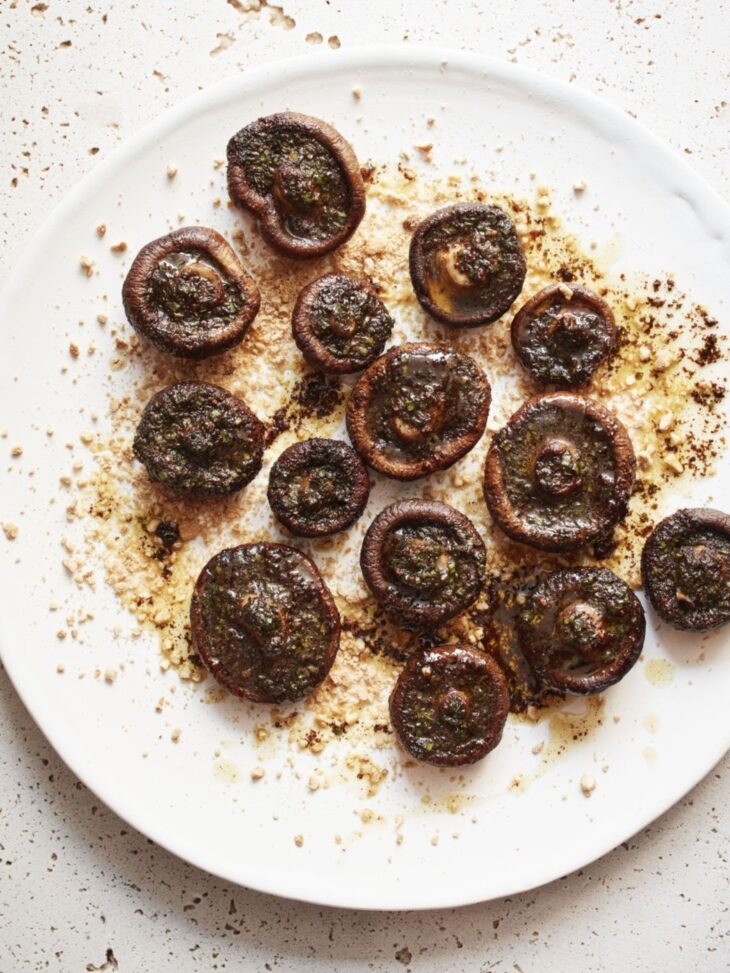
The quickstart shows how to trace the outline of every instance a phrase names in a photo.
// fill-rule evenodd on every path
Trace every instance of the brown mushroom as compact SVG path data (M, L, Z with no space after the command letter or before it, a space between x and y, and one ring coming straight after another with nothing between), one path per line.
M607 303L599 296L583 288L557 284L545 288L536 294L523 305L514 317L511 330L512 344L521 363L534 379L542 384L568 388L583 386L589 381L598 367L616 352L617 344L617 332L613 314Z
M473 327L494 321L507 311L522 290L526 274L526 261L514 223L509 215L498 206L479 203L459 203L438 210L421 222L415 230L410 247L410 272L415 293L420 303L429 314L448 325L456 327Z
M179 229L149 243L139 251L125 279L122 294L126 314L133 327L163 351L180 357L202 359L224 352L240 342L259 310L260 299L257 285L224 238L211 228L193 226Z
M645 544L642 554L642 571L643 583L652 606L659 616L675 628L693 631L706 631L718 628L730 622L730 516L714 509L685 508L659 522Z
M624 518L633 486L636 463L632 445L627 432L616 416L594 401L576 394L558 392L535 397L523 405L494 437L487 456L484 483L485 498L492 517L503 531L515 540L544 550L558 552L574 550L590 543L606 543L616 525Z
M390 698L391 721L400 743L409 754L419 760L441 766L458 766L471 764L483 758L500 743L509 708L509 694L506 679L498 663L490 656L474 647L462 645L445 645L419 652L407 662L398 679Z
M333 127L322 121L302 114L286 112L260 118L241 129L228 142L228 186L231 199L237 206L252 213L258 221L262 235L277 251L294 258L319 257L336 249L354 233L365 212L365 191L357 159L350 145Z
M191 605L191 631L195 649L212 675L232 693L256 702L278 702L297 700L309 694L326 676L333 663L339 647L340 621L335 603L314 562L300 551L285 545L266 543L252 543L224 550L215 555L204 567L195 585Z
M156 394L145 407L134 438L133 448L135 456L145 467L150 480L157 482L182 495L202 498L223 496L238 491L255 477L261 468L264 445L264 427L243 400L214 385L197 382L183 382L167 387Z
M555 571L542 578L531 592L517 618L517 629L520 646L545 685L556 691L584 695L601 692L624 677L638 659L644 643L645 617L643 607L629 586L606 568L574 568Z
M367 470L356 452L343 441L314 438L293 445L284 451L273 464L269 476L268 501L278 520L294 534L309 537L325 536L341 531L352 525L361 515L368 500L370 485Z
M360 371L375 360L382 352L392 330L394 322L383 303L368 286L353 276L345 274L328 274L313 281L304 288L297 299L292 320L293 337L308 362L326 373L341 374Z
M485 547L475 527L465 515L443 502L411 499L398 501L385 508L373 521L366 534L361 551L361 566L367 585L377 600L401 623L408 625L436 625L460 613L475 601L481 590L486 561Z
M387 476L401 480L412 480L448 467L472 449L483 433L489 410L491 391L487 378L472 358L436 344L414 342L394 347L369 367L357 381L348 400L346 416L348 432L355 448L370 466Z

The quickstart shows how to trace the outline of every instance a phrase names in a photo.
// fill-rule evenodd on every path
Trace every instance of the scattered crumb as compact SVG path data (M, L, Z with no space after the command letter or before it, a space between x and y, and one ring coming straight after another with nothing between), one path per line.
M2 527L3 531L7 539L11 541L17 539L19 532L19 528L14 523L10 522L3 522Z
M352 94L353 98L357 101L361 100L362 96L362 87L358 85L353 87Z
M115 253L122 253L126 251L128 247L127 241L121 241L117 243L110 246L110 250Z
M102 223L97 225L96 229L97 237L102 238L106 235L107 229L106 224Z
M591 774L584 774L580 780L580 786L583 794L587 797L591 796L596 786L596 780Z
M69 352L72 358L78 359L80 353L78 345L73 342L70 342L69 347Z
M109 684L113 684L117 677L117 670L113 667L107 667L104 673L104 678L105 682Z
M174 728L171 734L171 739L173 743L179 742L181 735L181 730L178 728Z
M173 180L177 174L178 170L175 165L169 164L166 169L166 173L168 180Z
M58 663L56 667L56 672L60 674L61 674L65 673L65 667L63 663Z
M94 261L85 256L81 256L79 261L81 270L87 277L93 276L95 265ZM103 231L106 232L106 227Z
M258 781L264 778L265 774L265 770L260 766L256 766L251 772L251 779L254 781Z
M587 189L587 184L583 179L573 184L573 192L577 195L581 194Z
M298 847L302 847L304 843L304 839L303 835L299 834L294 837L294 844Z

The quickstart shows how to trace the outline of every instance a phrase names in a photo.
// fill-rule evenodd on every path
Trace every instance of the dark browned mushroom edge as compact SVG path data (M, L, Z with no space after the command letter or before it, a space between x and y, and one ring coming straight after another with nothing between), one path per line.
M643 606L626 582L607 569L598 567L578 567L553 571L542 577L528 595L523 612L536 612L535 599L547 589L553 594L553 589L563 581L579 585L581 581L593 579L597 583L618 586L634 613L632 638L627 637L622 651L616 652L610 660L594 672L586 673L564 671L550 663L556 639L541 639L538 651L534 651L530 643L533 632L526 626L521 613L517 615L517 630L521 648L540 679L546 687L559 693L568 693L572 695L590 695L602 692L618 682L630 671L640 656L644 642L646 626L646 618Z
M498 745L501 740L510 705L508 686L503 670L493 657L473 646L456 644L439 646L422 650L410 658L401 671L390 696L389 705L391 722L398 740L405 751L417 759L435 766L448 767L469 765L482 759ZM409 690L409 685L417 676L417 672L422 666L448 660L458 654L463 656L465 662L480 667L493 683L497 692L497 707L492 716L488 730L481 742L475 740L472 746L460 754L422 754L406 732L402 718L405 698Z
M264 425L252 411L244 400L219 386L202 382L191 381L175 383L158 391L145 406L138 424L133 443L133 452L137 460L144 466L151 481L159 484L179 496L191 499L216 499L239 491L254 479L261 470L264 450ZM156 468L163 464L150 453L150 445L157 449L157 444L146 443L147 435L145 425L155 414L156 410L176 404L172 401L179 396L183 397L190 393L200 393L216 400L215 407L219 409L224 406L235 412L250 424L252 435L250 450L250 468L248 472L233 479L231 483L219 488L204 486L193 488L184 486L160 475L160 470Z
M407 481L415 480L452 465L472 449L480 439L485 429L491 403L491 387L486 376L475 360L470 358L483 382L484 397L481 410L474 418L470 429L424 459L406 464L384 456L374 447L367 421L367 409L374 392L379 388L385 376L390 361L403 352L428 352L461 354L450 347L427 342L408 342L391 348L360 375L350 394L346 408L346 423L348 434L356 450L368 465L385 476L396 480Z
M570 307L571 300L565 299L563 289L567 287L578 300L589 306L594 307L609 336L609 343L604 356L597 364L596 369L617 351L618 343L618 333L613 312L611 308L603 297L581 286L561 284L551 284L537 292L520 307L513 318L511 326L511 341L516 355L521 364L537 381L541 381L533 372L525 361L522 352L521 329L526 322L540 307L544 303L559 295L563 298L566 307ZM592 375L585 382L572 386L564 386L577 388L587 385Z
M433 626L457 615L475 601L481 589L481 584L472 597L459 598L449 606L440 608L435 605L423 605L417 609L409 606L404 598L389 599L390 583L384 573L382 564L383 548L389 534L394 530L406 524L424 524L433 523L450 528L471 545L482 576L486 565L486 549L478 532L467 516L444 502L416 499L400 500L383 509L370 524L362 545L360 560L362 572L367 584L377 601L398 618L415 626Z
M520 246L522 257L519 273L519 284L515 286L509 299L498 303L491 312L459 316L451 314L443 309L431 298L428 283L429 270L422 244L425 236L430 230L451 218L481 212L488 208L501 208L482 203L471 203L466 202L448 205L435 211L421 221L414 230L409 251L409 268L412 282L418 301L431 317L453 328L471 328L491 324L507 312L521 292L526 276L527 268L524 252ZM503 211L510 220L509 214Z
M180 228L150 242L141 248L128 271L122 287L123 306L130 324L143 336L160 349L175 356L198 360L222 353L235 346L242 340L260 308L260 295L257 283L241 262L235 252L221 234L210 228L198 226ZM245 298L246 304L239 315L216 338L198 333L191 342L181 343L163 339L157 332L148 310L146 298L147 283L159 262L169 254L188 250L201 251L223 270L239 287Z
M313 438L294 443L282 452L271 467L267 495L268 502L277 520L293 534L304 537L315 537L328 536L347 529L361 516L367 503L370 490L370 482L367 470L359 456L351 446L340 440ZM278 481L296 473L302 465L307 465L310 461L316 464L320 460L324 465L338 463L350 488L349 501L338 518L327 521L324 527L308 524L302 518L288 512L284 507L279 496Z
M658 549L663 537L677 524L677 530L705 530L719 534L730 540L730 515L712 508L682 508L658 522L644 544L641 560L642 582L651 606L659 617L673 627L683 631L704 632L714 630L730 622L730 615L716 609L706 607L695 612L696 617L692 618L671 602L666 603L660 594L662 567L662 552Z
M619 506L614 526L625 516L634 484L636 461L632 443L624 426L614 414L596 402L576 393L564 392L553 392L535 396L522 405L510 418L503 428L507 428L544 403L562 405L566 408L579 408L599 421L606 430L614 445L617 471L615 488L618 495L626 500ZM484 476L484 493L486 504L493 519L504 533L513 540L533 548L553 553L563 553L577 550L602 538L577 538L575 543L555 545L548 540L538 540L525 529L506 495L501 458L498 443L493 440L486 457Z
M269 244L285 256L295 259L309 259L322 256L338 248L352 236L364 216L366 204L365 189L358 160L351 145L334 127L319 119L298 112L281 112L266 117L272 127L278 124L297 128L329 149L340 165L348 186L350 197L347 222L340 232L325 241L294 240L281 224L279 213L272 196L262 196L252 189L242 168L229 162L227 177L229 195L236 206L249 212L258 218L261 234Z
M292 335L297 346L309 364L329 374L349 374L362 371L375 361L382 352L382 346L369 358L361 361L350 358L338 358L317 338L312 329L310 319L317 303L323 282L334 279L350 282L369 292L380 303L380 299L372 290L368 283L350 274L327 274L322 277L317 278L305 286L299 294L292 315Z
M262 695L247 691L221 674L207 650L207 641L201 607L202 593L205 586L210 565L224 551L220 551L205 564L196 581L191 599L190 612L191 635L194 647L207 669L220 684L235 696L257 703L279 702ZM325 679L335 660L339 647L341 632L341 622L339 612L333 597L313 559L297 548L270 542L255 542L250 544L239 545L239 547L252 547L260 544L270 548L277 548L296 553L307 563L317 592L324 604L326 613L332 624L332 630L321 670L321 676L317 686Z

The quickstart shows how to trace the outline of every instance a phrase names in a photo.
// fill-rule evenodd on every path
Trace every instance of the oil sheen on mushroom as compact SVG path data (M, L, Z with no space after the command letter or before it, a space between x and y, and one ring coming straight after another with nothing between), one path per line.
M238 491L255 477L261 468L264 443L264 426L243 401L217 386L196 382L184 382L167 387L153 397L144 410L135 435L133 446L135 456L145 467L150 480L160 483L180 494L199 498L222 496Z
M328 274L311 282L300 293L293 313L292 328L295 341L309 363L327 373L349 373L362 370L381 354L392 330L394 322L383 303L367 285L350 274Z
M521 363L538 383L565 388L581 387L589 382L597 368L617 350L617 332L612 310L602 298L585 289L561 284L547 287L536 294L522 306L513 319L511 333L513 346Z
M398 501L384 509L370 525L361 549L361 567L367 584L374 596L400 624L415 626L435 625L460 613L475 601L481 590L486 563L484 544L474 526L466 516L444 502L411 499Z
M555 571L544 577L531 592L516 619L520 646L545 685L556 691L584 695L600 692L622 679L638 659L644 643L645 615L641 604L629 586L606 568L574 568Z
M706 631L718 628L730 622L730 516L717 510L701 508L686 508L679 511L659 522L645 544L642 555L643 584L653 607L659 616L675 628L694 631Z
M489 410L491 391L487 378L473 359L443 346L426 343L407 343L393 348L369 367L356 383L348 400L346 417L348 432L355 448L370 466L386 476L402 480L412 480L450 466L474 447L483 433Z
M370 487L367 470L355 451L342 441L314 438L290 446L278 458L272 466L269 478L268 497L269 503L277 519L294 534L310 537L329 535L343 530L350 526L361 516L368 499Z
M195 585L191 605L191 630L195 649L212 675L232 693L256 702L277 703L296 700L309 695L326 676L334 661L339 646L340 622L335 603L314 562L300 551L284 545L267 543L252 543L224 550L215 555L204 567Z
M485 498L492 517L504 532L513 539L544 550L558 552L574 550L591 543L603 546L609 541L614 527L624 518L633 486L636 462L629 436L617 417L599 404L583 396L569 393L551 393L531 399L514 414L505 427L494 436L486 459L484 486Z
M419 302L430 315L448 325L456 327L472 327L492 322L506 312L522 290L526 274L525 257L515 226L510 216L498 206L478 203L459 203L436 211L418 225L412 237L409 260L412 283Z
M398 679L390 699L391 722L401 745L412 756L418 760L441 766L455 766L471 764L483 758L500 742L509 709L509 694L506 679L498 663L489 655L471 646L445 645L419 652L407 662Z
M239 207L252 213L258 221L262 235L279 252L294 258L317 257L332 251L345 242L357 228L365 212L365 191L357 159L349 143L333 128L323 121L298 113L279 113L261 118L247 125L232 137L228 144L228 186L231 199Z
M225 351L241 341L259 309L260 299L257 285L226 241L215 230L193 226L179 229L149 243L139 251L125 279L122 294L127 317L136 330L163 351L183 358L202 359Z

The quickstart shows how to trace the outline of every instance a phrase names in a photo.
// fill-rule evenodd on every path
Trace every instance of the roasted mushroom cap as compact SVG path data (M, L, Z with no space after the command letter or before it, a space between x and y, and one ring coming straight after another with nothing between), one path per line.
M241 129L228 143L228 187L231 198L236 205L250 212L258 219L262 235L278 251L295 258L317 257L336 249L352 235L365 213L365 193L358 162L350 145L336 130L323 121L297 113L279 113L260 118Z
M328 274L313 281L302 290L295 306L292 321L293 336L308 363L328 373L351 373L363 369L381 354L393 328L393 320L381 300L362 282L355 277L344 274Z
M355 451L343 441L314 438L293 445L284 451L273 464L269 477L268 498L271 507L278 520L294 534L310 537L329 535L345 529L360 517L368 500L370 486L367 470Z
M537 293L522 306L513 319L511 333L513 346L520 361L535 380L543 384L569 388L585 385L599 366L617 350L617 331L612 311L604 300L586 289L560 284L550 286Z
M622 679L637 661L643 646L645 631L644 610L630 587L606 568L576 568L555 571L543 578L528 596L525 606L517 616L517 629L520 646L545 684L553 690L583 695L600 692Z
M423 308L436 319L454 327L472 327L492 322L505 313L522 290L526 273L526 261L512 218L498 206L476 203L460 203L438 210L419 224L414 233L410 247L410 273L416 295Z
M569 393L552 393L535 397L523 405L494 437L486 461L484 485L485 498L492 517L504 532L513 539L540 549L557 552L574 550L590 543L608 541L614 527L624 518L633 486L636 462L631 442L624 427L615 415L587 397Z
M499 665L492 657L470 646L446 645L420 652L408 661L398 679L390 698L391 722L402 746L416 759L437 765L452 766L471 764L481 759L499 744L509 710L509 694L506 679Z
M387 476L402 480L412 480L450 466L469 451L480 438L485 428L491 397L490 385L484 373L471 358L439 345L426 343L407 343L393 348L369 367L356 383L348 400L346 416L348 432L355 448L370 466Z
M367 584L376 599L401 622L410 625L434 625L454 616L472 604L480 593L486 562L485 546L474 526L466 516L445 503L422 500L401 500L384 509L370 525L361 549L361 567Z
M681 510L659 522L646 542L642 554L642 573L644 586L653 607L660 617L677 629L705 631L720 627L730 622L730 516L714 509L690 508Z
M150 479L186 496L203 498L227 495L239 490L253 479L261 468L264 443L264 426L243 401L219 387L205 383L185 382L167 387L153 397L144 410L137 429L133 445L134 455L145 467Z
M179 229L149 243L139 251L125 279L122 292L126 314L133 327L163 351L180 357L202 359L225 351L241 341L259 309L260 299L257 285L223 237L212 229L192 226Z
M252 543L224 550L215 555L204 567L195 585L191 605L191 627L194 646L210 673L232 693L256 702L279 702L299 699L309 694L325 678L333 663L339 646L340 620L334 601L314 562L300 551L284 545L268 543Z

